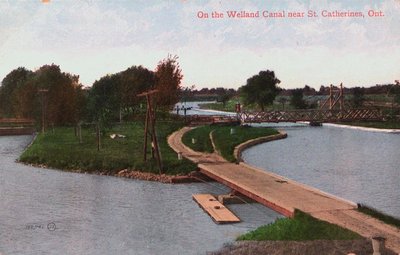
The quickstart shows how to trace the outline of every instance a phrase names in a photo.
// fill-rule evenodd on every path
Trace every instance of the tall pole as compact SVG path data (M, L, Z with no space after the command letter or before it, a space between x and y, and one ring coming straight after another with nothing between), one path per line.
M344 108L344 92L343 85L341 82L340 87L340 110L342 111Z
M46 132L45 131L45 126L46 116L45 118L46 113L46 109L45 94L46 93L48 92L48 89L39 89L38 91L41 95L42 112L42 133Z
M151 98L151 95L158 92L158 90L150 90L150 91L139 94L138 96L146 96L147 106L145 125L144 136L145 134L144 141L143 149L144 157L144 161L148 160L147 159L147 136L150 135L151 143L151 149L152 157L153 159L155 155L159 168L159 172L161 175L164 171L163 172L163 167L161 159L161 155L156 134L155 125L156 120Z
M329 109L332 110L333 104L333 90L332 92L333 88L333 86L331 83L330 88L330 93L329 100L330 104Z

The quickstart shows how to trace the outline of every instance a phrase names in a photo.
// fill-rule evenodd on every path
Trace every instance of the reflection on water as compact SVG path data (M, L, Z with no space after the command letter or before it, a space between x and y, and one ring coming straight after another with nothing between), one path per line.
M297 127L295 128L285 128L288 134L288 139L281 140L259 145L246 150L243 154L244 161L256 166L271 171L322 190L358 203L364 203L400 218L400 190L398 189L400 181L400 135L394 134L370 132L333 127Z
M190 196L195 193L225 193L229 191L226 187L213 183L206 184L202 183L194 184L172 185L119 178L71 173L37 168L18 164L14 161L31 139L28 135L27 136L0 137L0 253L6 255L15 254L204 254L208 251L220 248L224 243L233 241L236 236L260 225L269 223L280 216L261 205L236 205L231 208L244 222L231 225L216 225L198 206Z

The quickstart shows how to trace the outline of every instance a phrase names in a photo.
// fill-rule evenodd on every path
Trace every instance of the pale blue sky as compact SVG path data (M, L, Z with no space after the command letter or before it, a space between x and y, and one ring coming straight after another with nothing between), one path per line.
M184 74L183 85L188 86L195 84L197 88L222 86L236 88L246 83L246 79L262 70L272 69L281 81L280 86L284 88L302 87L306 84L316 88L323 85L344 83L347 87L391 83L400 78L400 0L364 1L335 1L331 0L311 1L202 1L180 0L159 1L109 0L51 0L47 5L38 0L0 0L0 80L13 69L23 66L33 70L45 64L56 63L65 71L80 75L80 81L87 87L104 75L121 71L133 65L142 65L154 71L158 62L169 54L177 54ZM209 13L216 11L224 13L231 10L255 12L304 11L312 10L318 12L319 18L283 19L260 18L254 19L199 19L196 14L200 11ZM323 10L364 12L365 18L324 18L320 16ZM368 17L368 10L383 11L384 17Z

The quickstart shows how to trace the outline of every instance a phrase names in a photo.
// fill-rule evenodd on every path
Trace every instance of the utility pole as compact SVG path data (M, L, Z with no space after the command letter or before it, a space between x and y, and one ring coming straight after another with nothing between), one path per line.
M153 107L152 99L152 95L158 92L158 90L151 90L137 95L137 96L141 97L145 96L147 101L147 106L145 123L144 136L144 143L143 147L144 159L145 163L147 160L147 141L148 136L150 136L151 142L151 153L153 160L155 155L159 168L159 173L161 174L164 172L163 169L158 143L157 139L155 126L156 122L155 113Z
M41 95L42 112L42 133L46 132L45 131L46 115L46 105L45 98L46 100L45 93L49 92L48 91L48 89L39 89L38 91Z

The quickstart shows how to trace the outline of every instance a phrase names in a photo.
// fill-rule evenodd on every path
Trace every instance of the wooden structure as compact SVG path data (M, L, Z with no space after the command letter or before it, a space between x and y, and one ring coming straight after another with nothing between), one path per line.
M188 126L211 125L209 124L222 124L237 123L238 121L236 116L216 115L188 115L186 118L186 122Z
M357 204L294 181L265 170L258 169L244 163L237 164L228 162L217 155L193 151L182 143L182 135L191 129L186 127L174 133L168 138L168 142L173 149L177 152L181 152L184 157L198 164L200 172L240 193L286 216L290 217L294 216L295 208L305 212L318 219L338 225L356 232L365 237L369 237L373 234L384 236L387 238L387 247L399 253L400 251L400 233L398 228L388 225L369 216L357 211Z
M310 110L277 111L261 112L243 112L239 113L239 118L242 123L251 123L274 122L296 122L300 121L317 122L339 122L354 121L358 120L363 121L382 121L384 117L382 113L379 109L356 109L334 110L322 110L324 109L314 110L310 109Z
M151 90L137 95L140 97L146 96L147 106L147 108L145 121L144 138L144 148L143 146L144 160L146 163L147 159L147 149L148 137L150 137L151 143L151 154L153 159L156 158L159 168L159 173L161 174L163 173L163 169L159 147L155 129L156 121L155 113L151 96L159 91L157 90Z
M35 131L35 124L34 120L30 119L20 118L0 118L0 135L4 136L5 135L29 135L34 133Z
M342 83L341 83L339 88L334 88L332 84L330 85L330 89L329 96L319 108L321 109L325 109L327 108L330 110L337 109L342 110L345 108L344 101L344 89Z
M42 114L42 133L44 133L46 128L46 111L47 105L46 94L48 91L48 89L39 89L38 91L41 95Z
M211 217L217 224L236 223L240 222L240 219L236 216L213 196L209 194L196 194L192 196L193 198L205 212L211 216Z
M377 108L369 108L353 109L345 107L344 94L344 89L341 83L339 88L335 88L331 84L330 89L329 97L321 104L319 109L307 109L287 111L250 112L241 111L237 113L239 119L241 123L251 123L274 122L292 122L305 121L313 123L334 122L359 121L383 121L384 116L381 110Z

